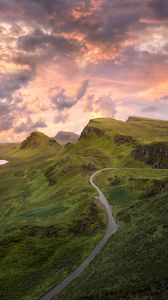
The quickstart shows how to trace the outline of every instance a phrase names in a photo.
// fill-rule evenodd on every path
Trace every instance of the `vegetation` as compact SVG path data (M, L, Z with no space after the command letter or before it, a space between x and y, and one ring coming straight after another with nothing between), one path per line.
M109 201L113 206L115 215L120 226L118 231L86 272L68 289L61 295L59 299L68 299L71 292L71 299L123 299L142 299L150 293L150 287L159 295L166 295L165 288L167 277L167 259L165 255L167 244L165 237L167 228L166 218L167 208L167 171L161 170L154 170L142 160L136 159L133 154L134 149L138 145L156 142L168 143L167 131L168 122L136 118L131 118L126 123L110 119L99 119L91 120L76 144L68 144L63 148L52 139L40 133L34 132L20 145L0 145L0 158L10 160L9 164L0 167L0 207L1 211L0 222L0 300L35 300L57 282L61 281L70 272L78 266L91 251L104 234L106 226L106 216L99 203L95 192L88 182L89 176L97 169L108 167L134 167L147 169L143 171L120 170L110 171L97 177L97 183L106 194ZM147 271L148 264L152 268Z
M167 253L168 241L166 237L168 229L168 221L167 217L168 209L168 204L167 200L168 194L168 171L159 171L155 170L145 171L130 171L108 171L97 176L96 182L104 192L108 200L113 206L114 214L119 226L118 230L88 269L75 281L56 298L60 300L93 299L127 299L132 300L136 299L140 300L151 299L168 299L168 292L167 288L168 280L168 262Z
M0 241L1 245L0 252L0 299L36 299L51 286L66 276L72 270L89 254L103 234L105 229L105 213L100 209L99 204L95 199L95 194L88 183L86 169L85 172L81 169L78 173L69 169L70 164L63 154L62 159L58 159L61 154L62 149L56 145L49 145L41 142L40 147L33 138L33 147L26 146L26 150L18 146L9 151L6 156L10 161L10 163L1 167L0 172L0 192L1 196L0 205L1 210L0 225ZM32 141L30 138L29 145L32 145Z

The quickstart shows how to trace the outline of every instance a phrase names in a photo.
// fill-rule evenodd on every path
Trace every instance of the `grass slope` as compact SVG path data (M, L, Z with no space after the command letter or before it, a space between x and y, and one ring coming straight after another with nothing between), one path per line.
M13 299L35 300L44 292L48 290L51 286L62 279L79 264L87 256L104 233L106 217L97 200L95 192L88 183L88 177L97 169L112 166L122 166L151 168L143 162L135 159L131 154L135 146L135 141L141 143L167 141L168 122L164 121L140 119L136 120L134 118L125 123L111 119L99 119L91 120L83 132L79 141L74 145L68 144L63 148L52 140L40 133L33 134L23 143L14 147L9 147L4 157L3 147L0 147L0 154L4 159L8 159L10 163L0 167L0 208L2 213L0 220L0 242L2 246L0 250L0 298L4 300ZM120 185L116 185L118 179L111 175L115 185L113 190L109 191L114 199L116 216L123 208L123 202L127 209L132 208L137 216L135 220L141 217L141 207L134 205L141 202L129 187L128 183L123 180L129 176L124 173L124 175L118 174ZM117 253L122 252L125 232L118 231L114 238L118 240L118 245L111 238L110 243L117 245L116 259L120 258ZM103 277L100 263L100 270L96 264L99 285L103 287L99 296L104 295L104 280L108 282L108 288L111 292L112 283ZM129 237L134 236L136 227L133 221L132 232L125 239L125 248L129 243ZM73 297L87 296L86 293L80 295L75 284ZM152 215L150 210L152 206L148 205L144 208L147 223L147 214ZM99 295L92 286L92 293L88 292L88 297ZM163 203L165 199L160 191L156 196ZM111 255L107 249L109 270L111 268ZM83 287L88 284L86 277L81 277ZM140 181L138 185L148 188L148 184ZM104 182L102 177L103 186L107 186L107 194L109 189L108 182ZM120 270L125 269L122 261ZM136 179L135 181L135 190L137 190ZM126 211L125 219L129 218ZM129 223L126 229L130 230ZM148 249L144 247L145 254ZM66 298L70 292L65 293ZM126 230L124 226L120 230Z
M94 246L102 236L105 228L105 215L98 205L95 200L95 195L88 183L87 178L87 174L82 170L77 173L66 166L64 160L60 161L61 153L62 149L56 145L49 145L42 142L34 148L35 142L33 137L33 148L31 139L29 143L32 146L25 149L18 146L7 153L10 163L1 167L0 172L0 192L1 196L0 203L1 212L0 223L0 241L1 245L0 252L0 299L36 299L52 285L63 278L81 262L90 252ZM65 157L62 152L62 157Z
M111 299L113 300L124 299L132 300L159 299L165 300L168 299L168 291L167 287L168 281L168 262L167 253L168 241L166 237L168 229L168 218L167 220L168 206L167 198L168 196L168 171L164 171L149 170L145 171L108 171L98 176L96 182L103 190L108 200L113 206L115 217L119 226L117 233L111 238L106 246L87 270L56 299L73 299Z
M8 155L9 152L13 150L11 149L13 149L18 146L18 144L12 143L3 143L5 144L0 144L0 159L4 159L3 158L7 159Z

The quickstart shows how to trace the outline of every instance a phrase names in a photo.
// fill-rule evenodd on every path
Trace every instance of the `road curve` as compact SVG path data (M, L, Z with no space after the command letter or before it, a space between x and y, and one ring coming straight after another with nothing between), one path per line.
M106 168L101 170L100 170L91 175L90 179L90 183L96 190L98 194L98 198L105 208L107 214L108 220L106 232L103 238L102 239L91 253L83 262L80 266L71 273L62 281L54 287L51 289L44 295L39 299L41 300L50 300L54 297L56 296L66 287L75 279L88 267L91 262L101 250L107 242L111 236L117 229L117 225L112 215L112 210L106 198L99 188L93 181L95 176L103 171L109 170L112 169L116 169L114 168Z
M39 300L50 300L54 297L56 296L65 288L75 279L88 267L91 262L101 250L107 242L111 236L117 229L117 225L112 215L112 210L106 198L102 192L97 185L93 181L95 176L100 173L104 171L113 170L135 170L140 171L145 170L152 171L161 170L159 169L150 169L144 168L146 169L138 168L116 168L112 167L114 168L105 168L98 171L97 171L91 175L90 180L90 184L94 187L98 194L98 198L105 208L107 214L108 220L106 232L103 238L97 245L93 251L91 253L84 261L80 266L71 273L62 281L54 287L48 291L45 295L40 298ZM162 169L162 171L168 171L168 169Z

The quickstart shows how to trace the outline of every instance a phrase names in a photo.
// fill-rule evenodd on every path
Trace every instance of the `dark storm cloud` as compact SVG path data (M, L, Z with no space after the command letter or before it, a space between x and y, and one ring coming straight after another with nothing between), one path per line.
M89 80L85 80L81 85L81 86L77 92L76 97L77 100L79 100L86 94L89 84Z
M56 22L56 18L58 22L65 19L69 14L74 8L81 9L88 9L91 3L91 0L49 0L51 1L45 0L28 0L30 1L25 0L19 1L21 0L0 0L0 10L7 18L12 17L15 21L18 17L23 20L28 20L32 24L43 24L45 20L46 25L52 24Z
M26 35L20 38L19 39L18 44L21 49L28 52L30 51L32 52L40 48L49 52L53 49L52 48L57 52L68 54L73 52L78 49L77 48L77 44L73 43L67 39L66 39L59 35L53 35L44 33L41 29L36 29L32 34Z
M168 68L168 64L167 55L163 53L157 52L159 53L153 53L146 51L140 51L132 46L128 46L121 51L120 56L118 56L116 60L112 59L104 62L103 61L98 64L92 65L88 65L85 69L85 73L88 78L94 76L106 79L111 80L111 85L117 85L126 91L133 91L131 92L139 91L143 88L141 84L145 87L151 80L156 81L156 82L162 80L162 77L160 77L160 73L162 76L166 76L167 72L166 67ZM114 78L114 83L112 82Z
M117 1L112 0L110 1L102 0L102 4L99 9L95 9L91 0L54 0L50 1L46 0L21 0L7 0L7 2L0 0L0 3L5 11L10 13L6 18L10 21L10 15L13 13L15 17L15 21L23 19L26 24L32 28L32 31L25 35L18 37L17 46L19 49L18 58L14 57L15 62L19 62L19 60L29 65L37 66L39 62L50 61L57 55L63 55L69 57L71 60L71 55L75 54L79 55L87 51L87 44L92 43L93 45L98 44L99 47L103 47L105 52L108 48L110 44L116 47L127 38L130 38L130 31L134 30L137 31L142 30L146 25L138 22L143 13L143 8L145 7L140 0L132 1ZM70 34L73 33L84 34L85 36L83 41L72 39L63 35L66 33ZM79 18L74 17L75 12L80 14ZM19 5L18 16L15 10ZM34 59L29 55L34 53ZM40 60L39 53L41 57Z
M15 92L24 87L34 78L39 67L45 65L46 69L51 62L57 63L60 70L64 69L67 77L72 73L72 69L79 71L86 77L92 77L114 80L114 85L118 84L115 81L122 82L130 81L132 85L121 85L121 87L132 92L142 89L142 86L137 86L135 82L143 81L144 86L149 79L149 81L163 73L162 65L165 69L168 64L167 58L167 54L163 54L158 46L158 53L150 53L150 49L143 50L136 47L142 40L146 33L146 28L154 26L149 23L142 22L142 18L148 20L158 18L165 20L168 16L168 0L102 0L99 6L99 1L83 0L0 0L0 14L1 20L5 22L0 30L3 32L2 46L0 46L0 55L4 60L4 67L6 62L13 62L19 66L19 70L12 73L0 74L0 98L9 100L0 104L0 109L1 119L0 128L12 128L14 121L14 113L16 118L20 112L26 115L26 109L22 106L17 105L17 101L13 99ZM55 118L55 122L66 122L68 116L67 111L86 95L89 82L85 79L74 96L70 96L66 88L57 90L54 95L50 97L54 107L59 111ZM116 112L116 105L109 95L100 97L92 95L86 99L87 104L86 111L104 112L105 115L111 116L115 116ZM21 123L15 130L19 133L23 131L31 130L36 127L46 126L43 120L33 123L31 119ZM114 48L117 53L117 57L111 58L110 55ZM145 107L144 103L144 109L149 111L153 107ZM104 60L99 54L107 54ZM6 48L4 49L5 37L6 39ZM168 100L165 95L162 100ZM100 80L100 87L104 84ZM20 71L21 67L27 70ZM162 52L166 53L166 49Z
M124 39L130 26L132 26L137 23L141 15L133 13L126 14L122 14L115 16L113 15L107 16L107 18L99 23L94 27L89 29L88 32L88 36L89 40L93 41L104 42L108 43L111 42L113 43L120 40Z
M33 75L34 75L32 71L23 70L15 73L7 74L0 74L0 98L2 99L7 98L11 98L14 92L27 85L30 80L33 79Z
M86 34L86 40L92 42L109 44L110 43L114 44L126 39L130 34L130 32L144 30L147 24L138 21L142 18L147 14L146 9L146 1L136 1L117 0L119 1L111 0L103 0L101 6L97 11L92 9L90 11L90 15L82 16L78 19L72 19L71 15L67 16L66 22L62 24L62 30L80 32Z
M24 97L20 91L19 90L24 87L26 87L30 80L34 79L34 69L32 68L33 69L21 70L20 71L13 73L0 73L0 131L5 131L14 128L19 118L25 118L26 115L31 115L29 114L33 112L31 110L27 105L25 100L24 102ZM45 124L43 124L39 122L35 125L40 127ZM32 127L32 123L30 123L31 125ZM21 128L20 131L21 133Z
M31 112L27 106L23 102L23 100L21 96L14 96L10 98L6 98L5 100L1 100L0 105L0 131L3 131L11 129L16 126L15 125L16 121L18 120L20 116L25 117L25 115L29 115ZM39 121L36 125L40 127L43 127L41 126L45 124L44 123L40 123L40 119ZM32 122L28 122L31 124L32 124Z
M27 67L28 66L31 70L35 72L36 65L43 61L43 59L42 55L41 55L34 53L26 53L24 50L24 52L19 50L13 57L13 62L17 64L22 65Z
M84 96L87 92L88 87L89 83L89 80L84 80L81 85L79 89L74 97L68 96L66 90L64 89L62 89L57 93L51 97L51 101L52 101L58 110L70 109L72 107L82 98L84 97Z
M66 112L60 112L62 113L58 112L60 113L56 115L54 119L54 121L56 124L59 123L66 123L67 119L68 121L69 114Z
M163 17L163 19L167 19L168 17L168 1L166 0L150 0L149 5L154 11L157 16L162 19Z
M20 5L19 7L19 3L16 2L18 1L13 0L15 1L9 0L0 0L0 11L1 13L5 13L14 12L14 11L19 9Z
M12 114L10 114L4 115L6 114L0 116L0 131L5 131L10 129L14 126L13 125L15 118Z
M77 2L77 0L54 0L50 1L46 0L30 0L29 3L29 5L26 5L27 10L30 8L31 13L33 14L32 10L34 7L34 12L38 14L38 11L42 12L42 11L49 15L51 15L55 13L55 12L60 14L61 13L65 13L74 6ZM26 0L22 1L26 4Z
M31 35L25 36L21 42L24 49L29 51L32 45L32 49L33 49L40 45L43 46L49 44L59 50L63 47L71 48L73 44L69 45L63 38L58 35L62 32L77 32L86 34L86 39L91 41L108 42L121 39L127 31L130 26L137 24L140 17L143 13L143 5L139 6L141 1L136 1L136 5L139 9L135 9L135 1L109 1L111 2L102 0L102 7L98 10L93 9L92 1L88 0L86 1L82 0L54 0L50 1L44 0L29 0L31 1L24 0L20 2L19 0L8 1L8 6L3 0L6 10L8 9L11 14L12 12L11 6L20 7L18 17L19 19L23 18L27 23L33 20L32 27L37 28L41 27L51 30L52 34L51 36L43 33L38 29ZM72 14L72 11L81 13L81 16L76 20ZM42 18L40 22L38 18ZM142 27L142 23L138 25ZM89 15L84 14L89 12ZM122 8L124 4L125 9Z
M168 98L168 95L164 95L166 96L161 97L161 100L165 101L166 100L167 102Z
M158 111L158 107L154 106L148 106L144 108L143 107L142 112L150 113L153 112L157 112Z
M58 110L64 110L66 108L70 108L76 104L77 100L76 98L70 97L66 94L66 90L65 89L61 89L56 95L52 96L52 98L51 99L55 106Z
M88 95L85 102L84 109L85 112L94 111L94 107L95 95L93 94L89 95Z
M38 129L39 128L46 128L47 126L44 120L42 119L37 120L39 121L33 122L31 118L29 117L26 122L22 122L19 126L15 127L14 131L15 133L30 132Z
M12 112L12 109L13 105L11 105L9 101L4 101L6 102L0 102L0 131L3 131L11 129L13 125L15 118Z
M0 104L0 117L1 117L8 114L10 111L11 110L10 107L9 103L3 102L1 103Z

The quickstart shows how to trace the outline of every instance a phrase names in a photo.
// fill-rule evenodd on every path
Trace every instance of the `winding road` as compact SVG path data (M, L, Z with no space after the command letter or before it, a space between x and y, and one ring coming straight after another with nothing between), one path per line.
M98 174L104 171L113 170L117 170L115 169L122 170L141 170L139 171L145 170L149 170L149 169L136 168L104 168L92 174L90 178L90 184L94 187L98 194L98 198L105 208L107 214L108 220L106 232L103 238L102 239L91 253L83 262L80 266L71 273L62 281L54 287L48 291L45 295L40 298L39 300L50 300L54 297L56 296L65 288L75 279L88 267L91 262L101 250L107 242L112 235L116 232L118 226L117 225L112 215L112 211L111 207L108 203L107 199L99 188L94 182L94 177ZM150 169L149 171L154 170L156 171L158 169ZM161 169L165 171L168 171L168 169Z
M75 279L88 267L91 262L101 250L107 242L111 236L117 229L117 225L112 215L112 211L111 207L108 203L107 199L106 198L99 188L93 181L95 176L100 173L107 170L113 169L115 168L107 168L100 170L91 175L90 180L90 184L95 188L98 193L98 198L105 208L107 214L108 220L108 222L106 232L103 238L102 239L91 253L83 262L80 266L71 273L62 281L54 287L48 291L45 295L40 298L40 300L50 300L54 297L56 296L66 287Z

